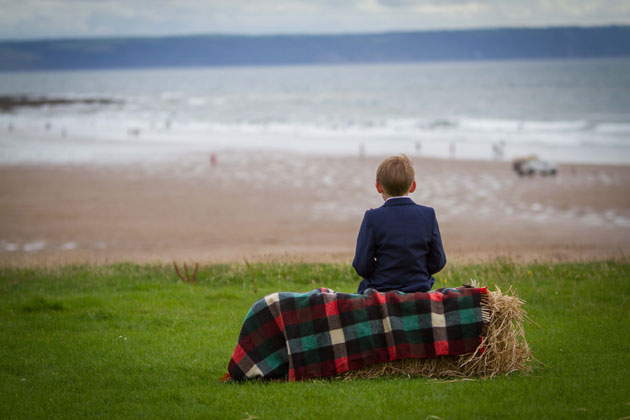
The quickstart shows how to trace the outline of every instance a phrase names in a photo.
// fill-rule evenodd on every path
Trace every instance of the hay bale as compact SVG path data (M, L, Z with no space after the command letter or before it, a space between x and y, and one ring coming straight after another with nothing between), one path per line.
M368 379L391 375L420 376L431 378L456 378L487 377L519 371L531 371L531 363L534 359L525 338L523 322L529 319L522 307L524 301L515 296L510 288L505 294L497 287L495 291L491 291L482 298L482 311L484 323L484 341L474 353L457 356L443 356L425 359L405 359L382 363L378 363L344 373L336 376L341 379L363 378ZM481 347L485 348L482 353Z

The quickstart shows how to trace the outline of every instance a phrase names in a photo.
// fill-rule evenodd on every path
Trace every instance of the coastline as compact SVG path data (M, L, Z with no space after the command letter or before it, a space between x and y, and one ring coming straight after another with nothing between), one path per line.
M214 165L204 153L170 163L84 166L36 165L0 166L0 265L22 265L131 262L148 263L169 263L174 260L219 263L257 261L351 262L362 213L383 203L373 188L373 177L381 157L336 157L264 152L220 152ZM527 262L553 262L623 258L630 253L630 199L626 193L630 180L630 166L561 164L557 177L518 177L507 162L414 158L419 191L410 196L418 203L435 207L450 264L481 262L502 258Z

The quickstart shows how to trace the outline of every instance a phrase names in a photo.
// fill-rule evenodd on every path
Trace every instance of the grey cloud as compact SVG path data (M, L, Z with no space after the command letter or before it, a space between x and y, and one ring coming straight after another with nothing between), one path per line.
M419 6L427 6L440 7L454 5L464 5L474 3L490 3L487 1L455 0L444 0L440 1L432 0L378 0L378 2L384 6L390 7L411 8Z
M375 32L400 30L461 28L510 26L583 25L620 23L630 24L630 1L624 0L378 0L168 0L20 0L0 0L0 38L22 38L88 36L158 35L200 33L312 33Z

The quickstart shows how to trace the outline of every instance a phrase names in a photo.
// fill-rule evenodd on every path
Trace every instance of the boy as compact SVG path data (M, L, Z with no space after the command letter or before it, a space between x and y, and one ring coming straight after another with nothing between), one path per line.
M388 157L379 165L376 175L376 189L383 197L385 204L379 208L366 211L359 232L353 266L359 275L364 278L358 289L358 294L370 287L380 291L398 290L404 292L425 292L430 290L434 283L432 275L440 271L446 263L446 259L434 209L416 204L407 196L416 190L415 176L412 164L408 157L404 155Z

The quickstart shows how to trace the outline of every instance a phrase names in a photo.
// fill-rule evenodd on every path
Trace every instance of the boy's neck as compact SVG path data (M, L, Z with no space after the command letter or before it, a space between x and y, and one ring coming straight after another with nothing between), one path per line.
M406 194L398 196L390 196L384 193L383 192L382 196L384 200L384 201L388 201L390 199L399 198L403 198L408 197L408 194Z

